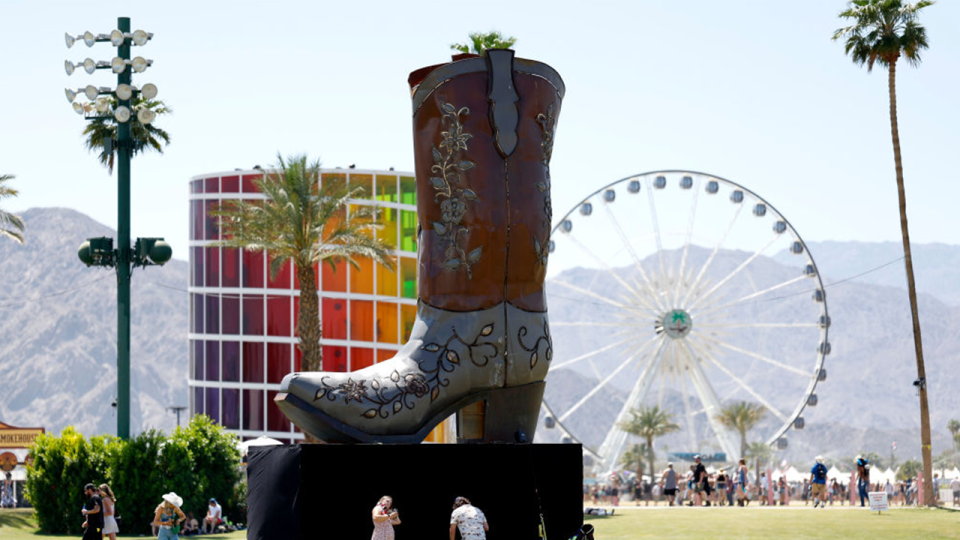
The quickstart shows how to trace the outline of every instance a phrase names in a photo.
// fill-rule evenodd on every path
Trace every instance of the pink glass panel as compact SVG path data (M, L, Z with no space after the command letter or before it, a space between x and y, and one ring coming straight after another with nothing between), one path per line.
M261 178L262 175L257 174L255 175L244 175L242 178L242 189L244 193L254 193L258 192L255 186L253 180Z
M210 381L219 381L220 365L219 367L220 353L219 347L220 343L217 341L206 341L205 346L205 357L206 373L205 380Z
M204 333L204 295L198 294L192 294L191 297L192 324L191 329L194 333Z
M190 206L190 215L191 229L190 240L203 240L203 200L192 200Z
M346 347L338 346L323 346L322 351L323 361L322 359L323 371L342 372L347 371L347 351Z
M285 375L291 372L291 345L284 343L267 343L267 383L280 383Z
M250 251L244 250L242 255L243 267L243 287L256 288L260 288L264 287L265 272L264 267L264 255L262 251Z
M221 193L234 193L239 192L239 176L231 176L227 177L221 177Z
M269 431L290 431L290 422L280 409L275 405L274 399L277 393L276 391L268 391L267 394L268 428Z
M220 267L220 263L219 248L213 247L204 248L206 252L205 271L206 275L205 284L208 287L219 287Z
M288 261L279 269L275 277L270 277L270 265L273 257L268 257L267 264L268 288L274 288L289 289L291 285L291 270L292 264Z
M264 424L263 420L264 412L264 390L243 389L243 401L242 405L243 415L243 430L259 431L264 429Z
M243 311L242 315L243 325L243 334L249 336L262 336L264 332L263 296L257 295L255 296L245 295L242 297Z
M239 287L240 283L240 255L238 249L234 248L222 248L222 287Z
M219 233L218 225L216 220L210 213L215 207L219 205L219 201L215 200L206 201L204 221L205 239L210 240L216 240L220 238Z
M206 324L205 326L207 334L219 334L219 295L206 295L205 300L205 316Z
M322 337L330 339L347 339L347 300L342 299L322 298L321 311Z
M267 335L285 337L292 335L291 330L291 297L287 296L267 296Z
M205 179L205 193L219 193L219 177L213 177Z
M240 301L239 296L228 294L222 296L221 300L222 318L222 334L236 335L240 333Z
M263 383L264 379L264 344L257 342L242 342L243 360L243 382Z
M204 266L203 262L204 248L200 247L192 247L190 250L190 265L192 270L191 275L191 281L190 285L198 287L203 286L204 280Z

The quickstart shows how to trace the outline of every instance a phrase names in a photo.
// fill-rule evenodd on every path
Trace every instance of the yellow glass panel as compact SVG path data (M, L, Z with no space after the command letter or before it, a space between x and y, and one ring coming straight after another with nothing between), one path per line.
M400 177L400 183L401 203L405 204L416 205L416 182L414 177Z
M377 223L383 227L376 231L376 238L391 248L397 249L398 227L398 217L399 211L394 208L378 208Z
M399 330L398 317L398 306L394 303L377 302L376 311L376 341L387 343L399 343L398 334Z
M323 173L321 176L321 183L324 187L330 182L346 182L346 173Z
M353 194L353 198L364 199L372 199L373 195L373 176L368 174L349 174L348 181L348 188L352 191L357 188L361 188L362 191Z
M402 342L408 341L416 318L416 306L412 305L406 305L402 304L400 307L401 313L401 320Z
M370 259L364 258L354 258L359 266L359 270L350 265L350 291L355 293L368 294L373 294L373 288L374 264Z
M391 202L398 202L398 185L397 176L393 175L376 175L376 200Z
M378 264L376 265L377 281L377 294L379 295L395 297L398 296L398 275L396 269L392 270L388 269L382 265Z
M405 298L417 298L417 259L408 257L400 257L400 266L401 296Z

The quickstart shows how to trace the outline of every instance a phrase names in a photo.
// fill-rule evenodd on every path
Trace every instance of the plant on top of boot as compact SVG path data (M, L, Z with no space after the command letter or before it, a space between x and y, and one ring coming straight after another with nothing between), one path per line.
M285 376L275 402L300 429L328 442L418 443L442 420L457 412L460 441L532 442L552 351L543 287L547 260L551 219L549 165L564 86L558 74L546 64L513 57L513 50L489 49L485 57L474 56L412 72L414 152L417 182L418 240L418 310L410 338L394 358L351 373L307 372Z

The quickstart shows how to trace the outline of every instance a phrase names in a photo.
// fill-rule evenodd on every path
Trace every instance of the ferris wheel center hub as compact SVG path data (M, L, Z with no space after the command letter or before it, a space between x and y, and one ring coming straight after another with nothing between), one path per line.
M689 314L685 311L681 309L675 309L669 311L662 316L659 322L661 327L668 337L675 339L685 338L690 332L692 328L692 320Z

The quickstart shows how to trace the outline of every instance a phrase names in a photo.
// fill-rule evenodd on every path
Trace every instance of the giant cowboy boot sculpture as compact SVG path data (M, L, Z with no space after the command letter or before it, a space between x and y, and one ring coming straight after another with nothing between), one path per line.
M463 55L447 64L425 68L411 74L419 231L419 296L417 316L410 339L394 358L358 371L346 373L315 372L293 373L285 377L276 401L285 414L306 433L326 442L417 443L447 416L457 412L460 439L488 442L532 442L552 352L543 287L548 252L551 217L549 162L564 86L558 74L546 64L515 58L510 50L489 50L486 57Z

